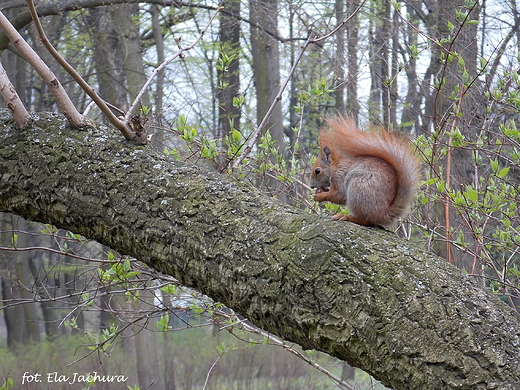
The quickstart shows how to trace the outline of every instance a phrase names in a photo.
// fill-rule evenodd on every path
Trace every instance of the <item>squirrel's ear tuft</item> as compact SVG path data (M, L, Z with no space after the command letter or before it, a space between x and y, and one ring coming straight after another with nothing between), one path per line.
M322 148L322 152L321 159L328 164L330 164L332 163L332 159L331 157L332 153L331 149L327 146L325 146Z

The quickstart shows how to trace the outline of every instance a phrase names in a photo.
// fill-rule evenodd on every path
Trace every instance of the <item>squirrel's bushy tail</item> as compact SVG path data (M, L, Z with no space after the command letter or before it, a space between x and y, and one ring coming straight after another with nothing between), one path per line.
M340 155L349 157L370 156L378 157L387 162L395 169L398 183L396 196L389 212L389 216L393 219L401 217L412 202L420 180L420 165L418 157L416 156L408 139L400 134L382 129L375 129L368 131L363 131L358 128L351 117L339 117L326 121L331 128L320 131L320 146L334 145L334 149L339 155L332 156L333 160L345 158Z

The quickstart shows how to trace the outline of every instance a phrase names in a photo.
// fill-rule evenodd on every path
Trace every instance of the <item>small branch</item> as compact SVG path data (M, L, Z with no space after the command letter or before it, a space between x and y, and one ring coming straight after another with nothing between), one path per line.
M201 40L205 33L209 28L213 21L217 15L224 7L218 7L213 15L207 25L192 44L188 46L183 48L180 44L180 40L176 40L179 47L179 50L173 55L167 59L156 68L152 72L150 76L144 85L139 92L128 110L127 110L124 121L129 122L131 118L132 114L140 103L143 96L146 91L149 87L152 81L158 74L164 68L175 59L178 57L182 58L184 52L191 50Z
M308 47L314 40L310 36L301 48L300 52L294 63L291 68L289 73L284 82L280 88L276 97L267 111L263 119L250 139L247 145L243 150L239 156L234 160L232 166L232 170L235 171L242 162L246 156L250 153L258 139L263 129L267 123L271 114L278 103L282 98L283 93L285 90L295 71L297 66Z
M349 15L344 18L335 28L325 35L324 35L320 37L316 37L312 42L312 43L316 43L324 40L335 34L340 28L350 21L350 19L354 17L360 10L364 5L367 0L363 0L357 8Z
M289 73L285 81L280 88L278 93L261 122L251 137L248 143L239 156L233 161L232 170L235 171L245 158L251 151L256 143L263 129L267 123L271 114L278 103L282 98L283 93L292 77L304 53L310 44L317 43L326 39L333 35L359 11L366 1L367 0L363 0L357 8L352 14L345 18L331 31L324 36L312 38L309 36L301 48L300 52L291 68Z
M27 43L1 11L0 14L0 27L18 50L21 54L38 73L43 80L48 86L56 101L61 110L72 126L77 127L82 127L85 123L84 117L78 112L59 81L47 65L41 59L38 55Z
M217 357L214 362L213 362L206 375L205 381L203 386L201 390L205 390L207 388L208 382L213 371L215 367L219 361L223 356L223 353L219 353Z
M128 140L136 140L134 139L146 140L145 134L137 134L128 126L129 118L122 121L114 114L103 100L99 96L95 91L57 51L48 40L38 17L33 0L26 0L33 20L41 40L43 44L56 61L60 64L65 71L71 75L78 85L82 88L84 92L88 94L113 126L120 130L124 137Z
M30 118L29 114L22 102L13 85L9 79L5 70L0 61L0 93L8 108L12 113L15 120L17 124L20 128L25 128Z
M236 323L224 325L221 324L212 317L213 322L220 326L220 330L227 330L236 337L246 342L248 342L234 333L234 327L237 326L250 333L256 334L269 341L269 344L277 346L294 355L328 377L344 390L354 390L356 389L313 360L308 356L294 348L286 342L270 333L250 324L245 320L240 320ZM218 311L218 315L230 320L235 314L231 315L223 311Z

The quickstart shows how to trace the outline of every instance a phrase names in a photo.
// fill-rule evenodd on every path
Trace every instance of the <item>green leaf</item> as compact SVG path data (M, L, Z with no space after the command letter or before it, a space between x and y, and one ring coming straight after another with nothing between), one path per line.
M176 125L179 127L185 126L187 122L185 115L181 115L177 118Z
M127 258L126 258L123 264L123 270L124 272L128 272L131 268L131 264L129 259Z
M171 326L168 325L170 317L169 314L165 313L167 314L162 315L160 319L156 323L157 330L164 332L169 331L167 330L171 329Z
M478 201L478 193L475 189L470 186L469 185L466 191L467 196L473 203L477 203Z
M508 173L510 169L510 167L506 167L502 169L497 173L497 176L501 178L505 178L505 177Z
M234 129L232 131L232 139L233 143L237 145L241 143L242 137L242 135L238 130Z
M237 96L233 97L233 101L232 103L234 108L239 108L243 105L245 101L245 96L243 95L239 95L241 96L235 97Z
M493 172L498 172L499 167L499 163L497 159L490 159L491 167Z

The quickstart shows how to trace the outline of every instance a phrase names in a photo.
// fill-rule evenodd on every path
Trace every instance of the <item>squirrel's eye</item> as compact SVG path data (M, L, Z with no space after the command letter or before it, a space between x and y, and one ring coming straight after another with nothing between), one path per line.
M321 173L321 168L316 168L315 171L316 176L317 175Z

